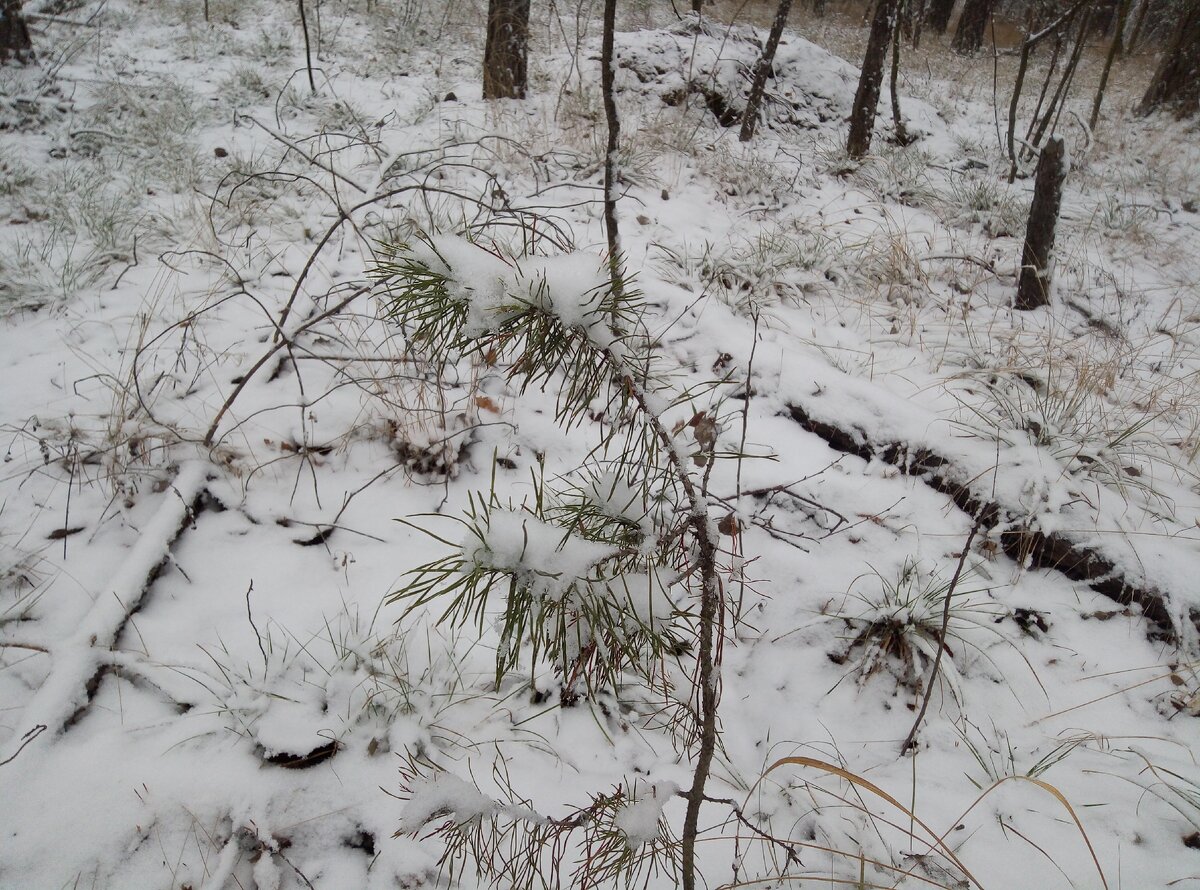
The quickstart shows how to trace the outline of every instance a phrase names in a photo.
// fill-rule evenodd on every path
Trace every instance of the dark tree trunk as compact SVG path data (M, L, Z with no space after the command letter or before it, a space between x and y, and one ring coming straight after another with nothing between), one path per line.
M530 0L489 0L486 40L483 69L483 99L525 98L527 86L527 58Z
M1154 76L1141 103L1141 112L1145 114L1161 107L1173 110L1179 118L1195 114L1200 110L1200 0L1189 0L1183 11L1170 47Z
M1106 36L1112 33L1119 11L1120 0L1096 0L1092 6L1092 12L1091 33Z
M895 140L898 145L905 146L911 143L902 119L898 91L898 76L900 65L901 24L893 29L893 38L891 44L891 64L889 84L890 98ZM901 0L900 22L904 21L904 10L908 8L912 0Z
M847 151L851 158L860 158L870 149L873 127L880 95L884 66L897 19L899 0L878 0L875 10L861 74L851 115Z
M935 33L942 35L946 34L955 4L955 0L931 0L927 9L925 24Z
M20 63L31 62L35 58L27 26L20 11L20 0L0 0L0 63L5 63L11 59Z
M923 8L921 0L902 0L898 14L898 31L903 34L905 40L916 46L917 36L917 25L923 13Z
M1052 272L1052 257L1065 177L1067 171L1064 142L1061 137L1050 137L1044 146L1037 166L1033 199L1028 222L1017 294L1014 306L1019 310L1032 310L1049 304Z
M1102 71L1099 84L1094 98L1092 112L1089 121L1089 128L1094 130L1097 125L1110 74L1114 61L1122 52L1124 34L1130 7L1130 0L1120 0L1117 12L1115 28Z
M952 43L952 49L959 54L968 55L975 53L981 47L986 29L996 0L966 0L964 5Z
M609 255L610 272L614 292L620 293L622 286L621 254L617 212L617 171L620 133L620 125L614 94L615 71L614 66L615 14L617 0L605 0L603 15L603 26L601 56L601 77L603 105L606 119L607 137L604 168L604 218Z
M1150 6L1150 0L1142 0L1141 4L1134 22L1132 33L1129 37L1126 43L1125 51L1131 54L1137 49Z
M755 71L755 75L742 119L739 139L743 142L750 141L753 137L767 79L773 68L773 62L792 4L792 0L780 0L767 43Z

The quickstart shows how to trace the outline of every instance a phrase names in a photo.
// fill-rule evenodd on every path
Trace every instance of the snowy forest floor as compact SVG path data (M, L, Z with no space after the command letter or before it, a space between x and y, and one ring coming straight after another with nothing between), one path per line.
M429 233L466 234L505 257L583 252L604 266L598 18L535 4L528 101L480 100L483 3L311 2L315 89L310 88L295 5L269 0L109 0L34 21L38 64L0 68L0 433L0 888L376 888L437 886L442 843L427 830L400 836L405 777L417 760L553 815L620 785L630 794L690 782L689 752L650 689L628 686L562 707L559 681L542 662L496 679L493 625L453 627L384 600L448 547L475 490L518 505L583 463L606 430L603 410L566 432L555 423L557 381L521 392L486 354L441 366L410 350L369 273L382 249ZM870 157L850 164L843 144L865 33L851 14L795 18L780 49L762 129L748 145L713 115L737 108L759 49L750 30L680 22L661 4L623 9L617 41L624 258L679 401L670 420L716 416L719 460L710 492L724 523L721 743L710 796L738 800L747 823L706 806L699 857L707 886L1147 888L1200 886L1200 591L1200 140L1196 124L1132 114L1154 59L1119 61L1097 132L1085 131L1104 46L1089 49L1060 127L1071 153L1052 307L1022 314L1011 310L1032 178L1010 183L1001 137L1016 57L959 59L935 36L904 57L899 90L913 144L893 145L885 95ZM900 755L930 669L949 580L962 558L942 668L914 754ZM662 824L678 832L684 802L670 800ZM786 756L831 763L846 774L797 762L763 773ZM749 825L794 845L790 860ZM901 807L846 779L866 778ZM986 517L965 555L974 513Z

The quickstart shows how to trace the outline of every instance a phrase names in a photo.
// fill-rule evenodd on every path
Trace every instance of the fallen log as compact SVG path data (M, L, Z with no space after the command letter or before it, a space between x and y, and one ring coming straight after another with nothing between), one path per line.
M801 406L788 404L789 416L808 432L815 434L836 450L868 460L877 459L923 482L951 499L959 509L980 521L981 529L991 533L999 529L998 540L1004 552L1020 565L1057 571L1071 580L1087 584L1094 591L1125 606L1138 605L1149 622L1148 637L1153 641L1177 645L1179 635L1165 596L1160 590L1132 582L1111 559L1085 542L1057 532L1047 533L1029 526L1023 511L1001 504L977 493L949 459L927 448L914 449L901 442L874 442L860 429L845 429L815 418Z

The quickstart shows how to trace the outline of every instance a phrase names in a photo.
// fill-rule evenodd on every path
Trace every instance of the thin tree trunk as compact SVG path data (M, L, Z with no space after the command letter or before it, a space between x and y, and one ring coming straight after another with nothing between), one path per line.
M1123 36L1128 16L1130 5L1130 0L1120 0L1117 15L1117 20L1093 104L1092 112L1089 122L1089 128L1094 130L1097 124L1110 73L1115 60L1122 52Z
M1050 86L1064 44L1064 40L1061 34L1056 34L1054 47L1052 53L1049 67L1042 85L1033 114L1031 118L1023 142L1022 155L1025 159L1032 157L1033 152L1031 139L1040 119L1045 98Z
M487 30L483 68L483 98L488 100L505 98L525 99L527 87L527 58L530 0L489 0Z
M1183 12L1170 48L1156 72L1141 102L1140 111L1144 115L1161 107L1170 108L1180 118L1200 112L1200 0L1189 0Z
M0 63L5 63L11 59L19 63L31 62L36 60L27 26L20 9L20 0L0 0Z
M699 813L705 797L705 788L715 753L718 733L718 710L720 695L720 680L716 669L719 647L716 630L721 617L721 589L716 574L716 546L710 535L708 515L705 504L706 491L693 489L690 497L694 517L692 521L698 552L697 560L702 582L699 636L697 653L699 713L699 749L697 753L692 786L686 794L687 804L681 840L682 890L696 890L695 847L699 831Z
M1070 58L1049 106L1032 139L1032 146L1040 146L1048 131L1052 133L1056 130L1058 121L1064 107L1085 44L1092 13L1091 7L1084 7L1082 17Z
M1067 170L1064 140L1060 137L1051 137L1043 148L1037 168L1033 198L1027 228L1017 294L1014 306L1019 310L1029 310L1048 305L1050 301L1053 251L1064 182Z
M889 83L891 108L894 130L894 136L896 143L902 146L909 144L909 138L902 119L898 93L898 75L900 64L900 57L901 27L894 27L893 31L890 78ZM901 9L900 16L903 17L903 9L910 5L913 0L901 0Z
M315 96L316 92L310 38L305 5L304 0L298 0L298 4L301 24L304 39L306 63L307 74L311 91Z
M757 66L741 124L739 139L743 142L750 141L753 137L767 79L773 68L773 62L781 36L790 12L792 0L780 0L766 46Z
M909 11L910 22L911 26L911 46L914 51L919 49L927 12L926 7L926 0L911 0Z
M884 63L896 24L899 0L878 0L875 10L861 74L852 111L847 146L847 152L851 158L861 158L870 148L875 117L880 95Z
M1033 23L1033 11L1026 13L1025 22L1026 38L1021 43L1021 62L1016 68L1016 81L1013 85L1013 97L1008 104L1008 137L1006 141L1008 148L1008 181L1013 182L1016 178L1016 113L1021 101L1021 91L1025 89L1025 75L1030 67L1030 55L1036 42L1030 33Z
M933 32L943 36L946 32L955 6L955 0L931 0L924 21Z
M952 50L963 55L971 55L978 51L982 44L988 21L990 20L995 0L966 0L952 43Z
M603 25L601 55L601 76L602 96L607 128L607 141L604 168L604 217L613 289L620 289L622 284L620 239L616 209L618 196L617 191L617 170L620 133L620 124L614 96L614 82L615 78L614 59L615 23L616 0L605 0L603 15Z
M1126 53L1133 53L1136 49L1140 39L1150 6L1150 0L1143 0L1135 20L1133 30L1124 48Z

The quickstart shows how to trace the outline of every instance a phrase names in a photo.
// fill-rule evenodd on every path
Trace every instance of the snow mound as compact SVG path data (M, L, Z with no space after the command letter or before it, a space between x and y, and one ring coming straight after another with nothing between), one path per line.
M653 98L669 107L679 106L692 94L701 96L720 125L731 128L740 122L756 66L766 41L766 32L747 26L727 28L689 17L667 28L616 35L617 90L627 95ZM859 77L859 68L790 31L785 33L778 48L760 112L760 127L782 132L813 131L825 128L842 129L852 108ZM911 136L918 137L929 133L934 115L929 108L905 99L903 111ZM883 119L877 120L879 126L891 125Z

